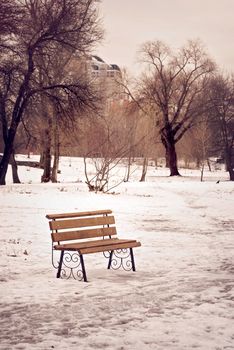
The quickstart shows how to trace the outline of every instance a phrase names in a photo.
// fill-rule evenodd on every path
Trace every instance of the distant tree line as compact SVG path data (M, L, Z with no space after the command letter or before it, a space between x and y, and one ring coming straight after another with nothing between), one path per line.
M223 158L231 180L234 181L234 79L232 75L221 74L213 61L208 56L201 42L189 40L181 49L173 50L164 43L159 41L145 42L137 54L143 69L142 74L130 82L124 72L120 78L111 82L119 87L116 94L110 91L110 85L104 80L92 79L86 63L96 45L103 38L103 32L98 15L98 0L6 0L0 2L0 140L0 184L5 185L8 166L11 163L14 182L19 182L15 153L40 153L40 163L35 165L43 169L41 182L56 181L59 167L59 159L60 155L80 156L93 159L96 170L96 177L90 180L85 161L86 179L90 189L103 190L108 182L110 169L124 159L126 163L125 181L129 180L132 160L137 157L142 158L142 173L140 181L145 180L149 158L153 158L157 165L157 159L165 154L166 163L172 176L179 176L178 157L183 158L188 166L192 162L202 169L211 156Z

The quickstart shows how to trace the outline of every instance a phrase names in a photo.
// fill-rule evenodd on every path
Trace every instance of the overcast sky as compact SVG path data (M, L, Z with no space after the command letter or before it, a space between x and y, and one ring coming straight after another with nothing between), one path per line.
M108 63L115 63L121 67L127 67L133 72L138 69L136 62L136 53L140 45L147 40L162 40L174 48L182 46L189 39L195 39L200 38L206 47L209 54L224 71L234 72L234 0L102 0L100 11L106 33L104 43L98 48L97 53Z

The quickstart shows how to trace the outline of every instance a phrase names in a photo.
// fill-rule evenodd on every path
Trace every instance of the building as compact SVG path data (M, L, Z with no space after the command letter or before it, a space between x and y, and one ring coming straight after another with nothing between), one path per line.
M94 83L98 85L106 96L109 101L120 101L125 99L124 91L123 87L120 83L122 82L122 74L120 69L117 64L109 64L105 62L98 56L94 55L89 57L87 61L87 69L90 76Z

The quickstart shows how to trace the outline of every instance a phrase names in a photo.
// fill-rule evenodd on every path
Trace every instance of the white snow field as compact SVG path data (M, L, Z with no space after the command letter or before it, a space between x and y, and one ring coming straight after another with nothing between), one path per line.
M168 170L149 167L146 183L139 182L141 169L136 167L130 183L124 183L114 189L115 194L96 194L89 191L84 181L82 160L62 158L60 183L39 184L42 170L24 167L19 167L19 174L23 184L12 185L10 170L7 179L7 186L0 186L0 262L1 266L0 285L0 350L99 349L122 350L187 350L191 349L214 350L234 350L234 185L224 171L205 172L204 181L200 183L198 171L181 169L182 177L167 177ZM104 209L109 208L114 211L119 237L134 238L142 242L142 247L134 249L137 272L107 270L107 261L101 253L84 256L89 283L56 278L56 271L51 264L51 239L46 214L52 213Z

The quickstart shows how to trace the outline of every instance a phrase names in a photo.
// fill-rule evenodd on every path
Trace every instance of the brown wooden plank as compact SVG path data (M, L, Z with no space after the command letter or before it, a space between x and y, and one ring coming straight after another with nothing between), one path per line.
M117 239L112 239L98 240L79 243L74 243L54 246L54 249L59 250L70 250L74 251L77 250L82 254L94 253L99 252L127 248L140 246L141 244L135 240L121 239L119 239L115 238Z
M135 242L133 241L134 242L129 242L123 243L118 242L115 244L107 245L103 246L91 247L79 249L80 254L88 254L100 252L107 251L115 250L120 249L128 248L132 248L141 246L141 243L136 241Z
M62 244L54 246L55 249L60 250L69 250L67 249L77 250L83 248L98 247L98 246L102 247L107 245L116 244L129 243L136 242L136 240L122 239L114 238L110 238L112 239L107 239L93 240L82 242L72 243L66 244Z
M52 239L54 242L81 239L92 238L104 236L109 236L115 235L117 234L116 227L106 227L104 228L100 228L84 230L75 231L57 232L52 233Z
M52 220L67 218L83 217L88 216L103 215L107 214L111 214L112 212L112 210L108 209L104 210L92 211L81 212L65 213L50 214L46 215L46 218Z
M49 223L51 231L52 230L68 229L75 228L98 226L114 224L115 222L114 216L102 216L100 217L84 218L76 219L60 220L50 221Z
M117 238L112 238L110 239L103 239L81 242L74 243L62 244L54 246L55 249L57 250L61 250L68 249L77 250L81 248L91 247L104 246L112 243L113 242L115 243L121 241Z

